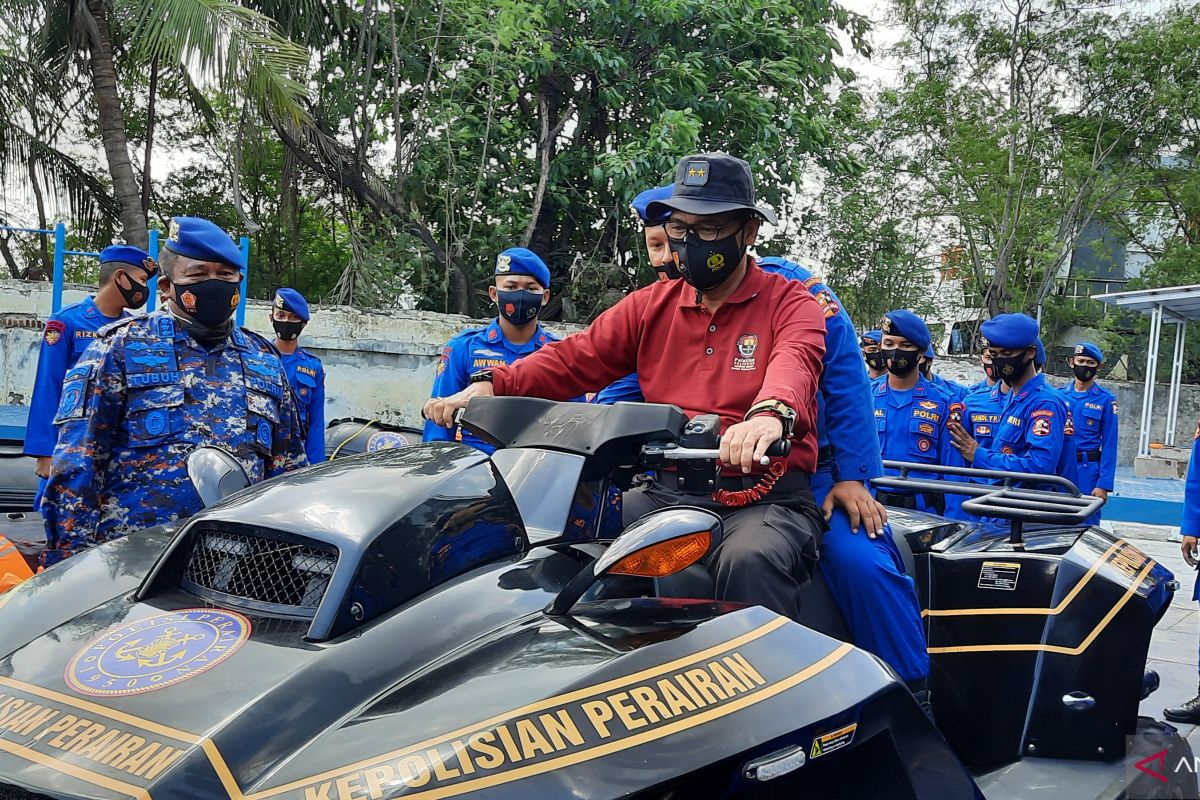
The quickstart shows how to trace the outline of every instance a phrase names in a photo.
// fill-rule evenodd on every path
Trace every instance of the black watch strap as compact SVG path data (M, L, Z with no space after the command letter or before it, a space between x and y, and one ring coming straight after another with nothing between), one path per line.
M491 383L493 380L493 371L490 369L485 369L474 373L469 376L469 382L472 383L486 382Z

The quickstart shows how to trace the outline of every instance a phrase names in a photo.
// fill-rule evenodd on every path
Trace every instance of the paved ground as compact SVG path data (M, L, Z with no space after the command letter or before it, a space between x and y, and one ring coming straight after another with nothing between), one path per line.
M1181 584L1168 611L1155 630L1150 646L1148 668L1157 671L1161 679L1161 688L1141 704L1141 714L1161 719L1163 706L1176 704L1197 695L1198 682L1197 662L1200 633L1200 605L1191 599L1193 586L1196 579L1195 571L1187 566L1183 560L1178 542L1170 540L1176 536L1179 530L1171 527L1117 523L1113 527L1114 531L1172 570ZM1179 726L1195 752L1200 753L1200 728L1193 726Z

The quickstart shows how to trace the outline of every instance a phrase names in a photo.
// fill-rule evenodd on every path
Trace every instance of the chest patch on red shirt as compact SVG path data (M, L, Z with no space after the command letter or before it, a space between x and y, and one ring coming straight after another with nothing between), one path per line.
M752 333L742 334L737 341L737 356L733 359L732 369L736 371L751 371L756 369L756 360L754 356L758 348L759 340L757 335Z

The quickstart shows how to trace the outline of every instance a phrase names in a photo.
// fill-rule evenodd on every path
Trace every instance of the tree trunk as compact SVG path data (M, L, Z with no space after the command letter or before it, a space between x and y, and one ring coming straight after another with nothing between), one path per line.
M125 242L143 248L148 246L147 220L142 210L140 188L132 167L118 88L105 4L104 0L87 0L86 7L92 19L89 28L89 62L92 75L93 87L105 153L113 183L114 197L117 204Z
M144 216L148 219L151 190L151 176L152 152L156 118L156 100L159 65L157 55L152 62L149 82L148 103L142 182L141 208Z

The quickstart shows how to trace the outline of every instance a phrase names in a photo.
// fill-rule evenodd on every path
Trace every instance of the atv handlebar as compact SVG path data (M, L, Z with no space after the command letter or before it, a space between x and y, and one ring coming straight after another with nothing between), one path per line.
M709 460L719 460L720 449L705 449L680 447L674 444L650 444L642 447L641 452L644 460L650 464L666 461ZM768 465L771 457L785 457L790 453L791 445L791 440L780 439L768 446L765 456L759 461L763 465Z

